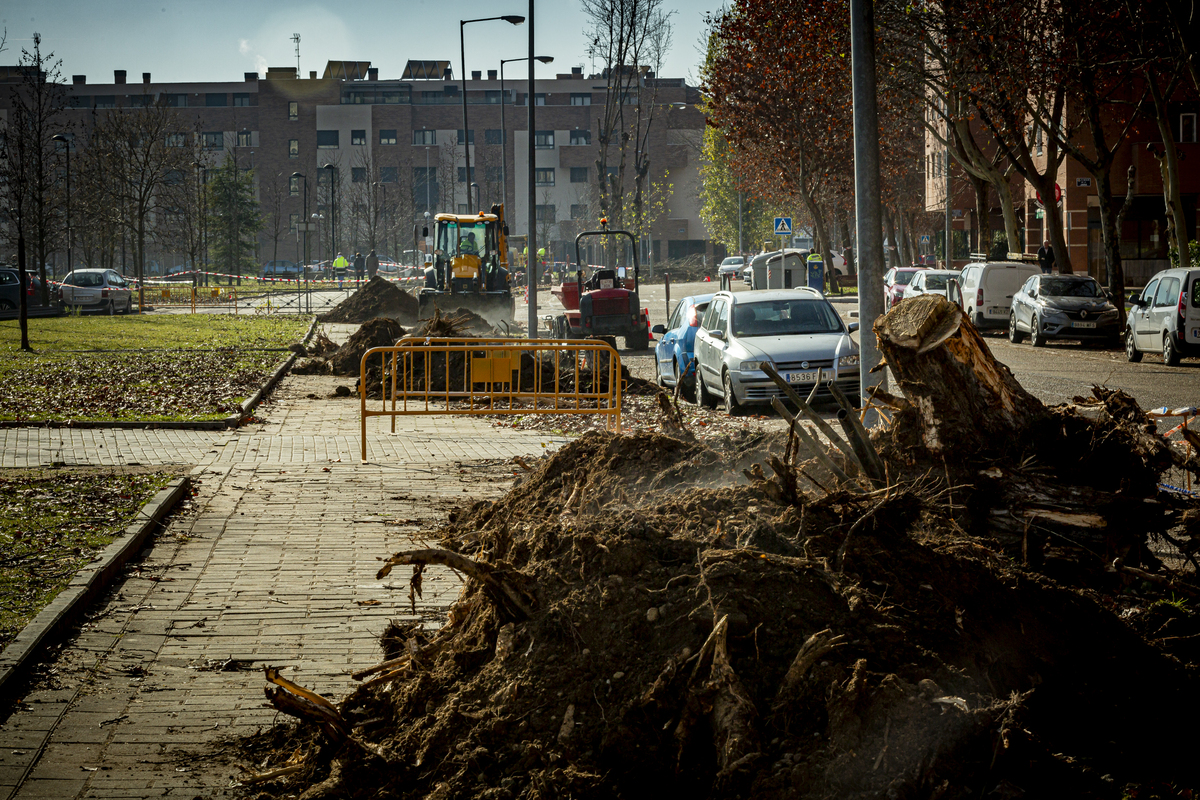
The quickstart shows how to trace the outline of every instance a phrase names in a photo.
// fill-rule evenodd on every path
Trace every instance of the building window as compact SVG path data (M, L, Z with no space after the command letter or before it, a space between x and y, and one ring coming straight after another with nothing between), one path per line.
M398 167L393 166L391 167L380 167L379 173L381 183L394 183L398 182Z
M238 147L248 147L252 146L252 133L249 131L238 131L236 140Z
M127 96L126 106L134 108L153 106L154 102L153 97L144 94L142 95L133 95Z
M501 104L501 92L496 90L487 90L485 93L485 104Z
M458 167L458 182L462 183L466 182L466 167ZM475 179L476 173L476 167L472 165L470 172L472 183Z
M236 107L248 107L251 105L250 100L250 93L233 93L233 105Z
M352 183L362 183L366 182L367 172L366 167L351 167L351 177Z
M570 145L591 145L591 131L587 129L575 129L570 132Z
M570 104L573 106L591 106L592 97L590 93L571 93L570 98Z
M379 145L397 145L397 129L380 129L379 134Z
M413 130L413 145L422 146L430 146L436 144L436 130L422 130Z
M440 204L440 197L436 167L413 167L412 189L414 208L417 213L436 210Z
M289 195L294 197L300 195L302 187L302 178L298 176L291 176L289 179Z
M351 146L366 146L366 130L351 130Z
M500 145L504 143L503 131L499 129L485 129L485 144L490 145Z
M535 208L536 221L541 222L548 222L552 223L556 221L556 206L552 204L546 205L536 205Z
M202 145L204 149L223 149L224 145L224 137L223 132L204 132L202 135Z
M570 208L571 220L582 220L588 218L588 206L585 204L572 204Z
M501 167L497 166L488 166L486 169L486 180L490 183L500 183L503 178L503 172Z
M94 98L95 108L100 109L109 109L116 108L115 95L96 95Z
M572 167L570 173L570 181L573 183L588 183L588 167Z
M535 168L535 184L538 186L553 186L555 183L555 172L554 168Z
M475 132L473 128L467 132L468 145L475 145ZM464 135L462 129L457 129L457 144L461 146L463 143Z
M288 158L298 158L299 154L299 144L298 139L290 139L288 142Z
M224 93L207 93L205 97L205 103L206 107L224 107L228 105L228 95Z
M165 183L169 185L180 185L184 183L185 176L183 170L168 170L165 176Z
M547 95L544 93L534 93L534 106L546 106Z
M1180 115L1178 143L1197 143L1197 113L1184 113Z
M165 93L160 96L160 102L164 105L170 107L186 107L187 103L187 95L177 93L169 94Z
M298 119L299 104L295 101L288 102L288 117L289 121L294 121Z
M540 149L554 149L554 131L535 131L535 148Z
M619 167L609 166L607 169L607 174L610 179L616 179L619 175Z
M167 147L184 147L187 143L187 134L183 133L173 133L165 135L165 143Z
M339 130L317 130L317 145L318 149L333 149L339 147Z

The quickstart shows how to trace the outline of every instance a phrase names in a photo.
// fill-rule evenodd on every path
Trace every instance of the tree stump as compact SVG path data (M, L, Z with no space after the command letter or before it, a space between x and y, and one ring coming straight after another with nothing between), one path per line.
M1023 389L1006 366L997 361L976 329L956 305L937 295L925 295L902 302L875 322L873 327L883 356L903 394L909 400L925 446L934 455L952 451L959 455L1001 449L1047 416L1046 406Z

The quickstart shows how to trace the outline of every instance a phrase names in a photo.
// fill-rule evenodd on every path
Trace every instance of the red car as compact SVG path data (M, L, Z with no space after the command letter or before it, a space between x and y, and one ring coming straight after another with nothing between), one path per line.
M906 287L912 280L916 273L927 269L923 267L897 267L889 270L884 276L885 290L885 309L891 309L903 298Z

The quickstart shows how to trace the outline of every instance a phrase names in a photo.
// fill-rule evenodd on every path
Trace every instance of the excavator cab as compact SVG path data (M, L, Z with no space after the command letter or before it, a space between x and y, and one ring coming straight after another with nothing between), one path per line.
M439 214L435 217L435 245L433 262L425 271L425 285L418 298L422 317L431 312L434 305L446 312L466 307L492 322L511 320L514 310L514 302L509 281L505 248L505 228L501 206L494 206L491 213L481 212L477 215Z

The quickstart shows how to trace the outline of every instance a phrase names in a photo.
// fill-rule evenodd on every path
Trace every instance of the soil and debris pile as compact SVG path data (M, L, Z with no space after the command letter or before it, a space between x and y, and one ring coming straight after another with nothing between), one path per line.
M377 317L388 317L409 324L415 322L418 317L418 302L416 298L380 276L374 276L334 309L318 316L319 321L337 323L363 323Z
M449 565L467 580L442 629L433 632L395 623L383 638L383 662L355 673L362 686L336 706L269 671L268 696L276 707L305 720L246 743L262 771L299 761L299 771L255 786L259 797L509 798L694 796L698 798L1180 796L1200 785L1191 739L1178 733L1200 708L1196 674L1198 616L1177 598L1200 597L1193 575L1167 571L1145 544L1152 535L1170 532L1188 552L1197 503L1157 493L1154 477L1181 456L1156 449L1143 415L1129 397L1097 388L1083 412L1027 402L987 352L967 353L977 335L965 323L953 363L987 362L985 392L1008 392L1007 418L977 427L1012 426L1013 438L951 441L927 414L903 355L880 343L908 398L885 397L895 411L890 428L873 431L870 452L835 448L804 462L802 436L760 435L715 447L661 434L588 433L542 461L502 499L462 508L442 531L440 548L395 553L378 574L411 567L411 597L418 597L426 564Z
M380 317L364 323L332 357L329 362L333 374L345 376L355 376L359 375L362 356L368 350L374 347L390 347L407 332L395 319Z

